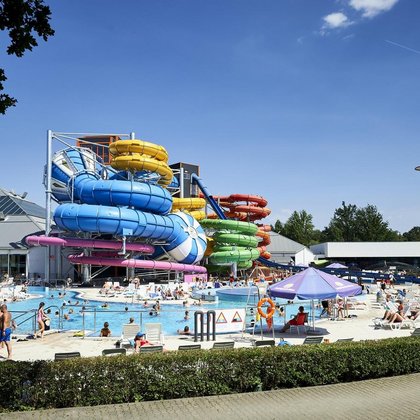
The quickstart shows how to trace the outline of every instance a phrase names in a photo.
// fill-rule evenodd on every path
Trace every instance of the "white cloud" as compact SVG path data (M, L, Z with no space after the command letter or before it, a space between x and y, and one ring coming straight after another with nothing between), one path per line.
M379 14L383 12L389 11L399 0L350 0L349 4L356 10L362 12L362 17L372 18Z
M350 22L346 15L340 12L336 12L323 17L324 23L323 28L326 29L334 29L347 26L351 23Z
M321 29L319 33L322 35L325 35L331 30L342 28L346 27L352 24L352 23L343 12L336 12L336 13L332 13L323 17L324 24L323 24Z

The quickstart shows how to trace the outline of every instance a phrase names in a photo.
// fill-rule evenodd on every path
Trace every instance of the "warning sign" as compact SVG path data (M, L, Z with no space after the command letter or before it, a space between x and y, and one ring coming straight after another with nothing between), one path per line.
M238 312L239 311L236 311L233 317L231 322L242 322L242 319Z
M216 320L216 333L239 332L243 330L244 326L244 322L246 315L245 309L225 309L221 310L217 309L215 310L216 314L215 318Z
M223 313L224 312L220 312L219 316L217 317L216 324L226 324L227 322L227 321Z

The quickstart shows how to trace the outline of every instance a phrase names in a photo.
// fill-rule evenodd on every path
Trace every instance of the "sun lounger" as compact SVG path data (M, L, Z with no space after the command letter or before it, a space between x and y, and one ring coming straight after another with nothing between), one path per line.
M275 346L275 340L256 340L253 345L254 347L258 347Z
M416 337L420 337L420 328L416 328L412 333L411 336Z
M66 353L55 353L54 358L55 361L63 360L73 358L81 357L81 356L80 352L68 352Z
M309 344L321 344L323 340L323 337L306 337L303 343L304 345Z
M234 341L230 341L228 342L215 342L213 345L212 349L219 349L234 348Z
M145 324L145 332L147 340L152 343L156 343L163 344L164 342L164 336L162 332L162 324L160 323L149 323Z
M122 333L120 341L121 341L121 346L129 348L134 347L134 338L136 335L140 330L140 326L137 324L131 323L133 324L124 324L122 328Z
M178 348L179 351L183 351L200 350L201 348L201 344L195 344L191 345L180 345Z
M389 323L390 328L394 330L398 330L406 327L409 328L415 328L416 326L415 322L413 320L409 319L404 319L403 321L399 322L397 322Z
M104 349L102 352L102 356L119 355L124 354L122 355L126 355L126 349L124 348L113 348L109 349Z
M141 354L146 353L150 353L163 352L163 345L157 345L155 346L141 346L139 350L139 351Z

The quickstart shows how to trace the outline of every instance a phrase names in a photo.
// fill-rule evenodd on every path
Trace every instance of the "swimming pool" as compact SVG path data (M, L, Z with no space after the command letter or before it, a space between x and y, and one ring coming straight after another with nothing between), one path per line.
M34 323L34 317L29 313L23 314L19 312L36 311L40 302L45 302L44 310L50 309L51 329L60 329L59 321L60 317L54 314L59 311L61 315L68 314L69 320L62 320L62 328L66 330L88 330L94 335L99 335L99 331L103 326L104 322L108 322L113 336L120 337L123 325L129 322L130 317L134 317L135 323L140 324L143 331L145 323L161 323L164 335L176 335L178 329L183 329L187 324L192 331L194 327L194 312L198 310L246 308L247 302L242 300L236 300L234 296L232 300L220 300L216 303L207 304L203 303L201 306L191 305L185 308L183 305L166 303L162 304L159 315L149 314L154 301L149 301L148 307L143 307L143 302L128 302L124 303L108 302L108 308L102 308L103 302L91 300L87 303L74 292L59 290L50 291L38 297L17 302L7 302L8 308L19 326L15 333L26 334L33 333ZM299 306L303 305L306 311L310 312L310 301L300 301L293 304L285 305L285 301L277 298L276 302L286 306L286 319L297 312ZM283 324L283 319L276 314L274 320L275 324ZM256 317L248 312L246 320L249 322ZM184 320L185 310L189 310L189 320ZM249 305L256 305L253 300ZM84 305L86 311L81 311Z

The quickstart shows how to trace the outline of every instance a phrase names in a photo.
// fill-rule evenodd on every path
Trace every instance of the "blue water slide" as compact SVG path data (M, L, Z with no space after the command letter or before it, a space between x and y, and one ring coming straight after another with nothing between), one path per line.
M74 197L81 202L87 204L98 204L108 206L126 206L145 211L157 214L168 214L172 206L172 198L169 192L161 187L156 185L133 181L107 180L96 179L90 174L83 174L76 177L74 181Z
M196 174L192 174L191 177L191 182L197 184L197 185L202 192L208 202L215 212L219 218L223 220L227 220L227 218L221 208L213 197L208 191L206 187L204 185L202 180Z
M53 161L52 172L53 184L62 186L53 191L55 197L59 202L76 201L87 204L111 206L125 206L162 215L168 214L172 206L172 197L168 191L157 185L141 182L112 179L114 180L101 179L102 168L93 161L93 157L84 151L74 150L68 150L59 153L60 158Z
M204 231L195 219L183 213L168 214L172 206L172 197L167 190L158 185L132 180L131 174L116 171L98 164L96 155L90 151L82 149L78 150L68 149L54 154L52 165L52 191L56 199L62 202L54 212L54 221L61 229L74 232L85 232L123 236L130 236L159 242L168 254L180 262L187 264L195 263L203 257L206 246L206 239ZM113 179L101 179L108 175Z
M128 230L131 232L131 236L161 240L169 243L179 238L182 232L180 225L173 220L170 216L162 216L124 207L117 207L70 203L65 203L57 207L54 214L54 221L61 229L77 232L86 232L117 235L118 236L124 236Z

